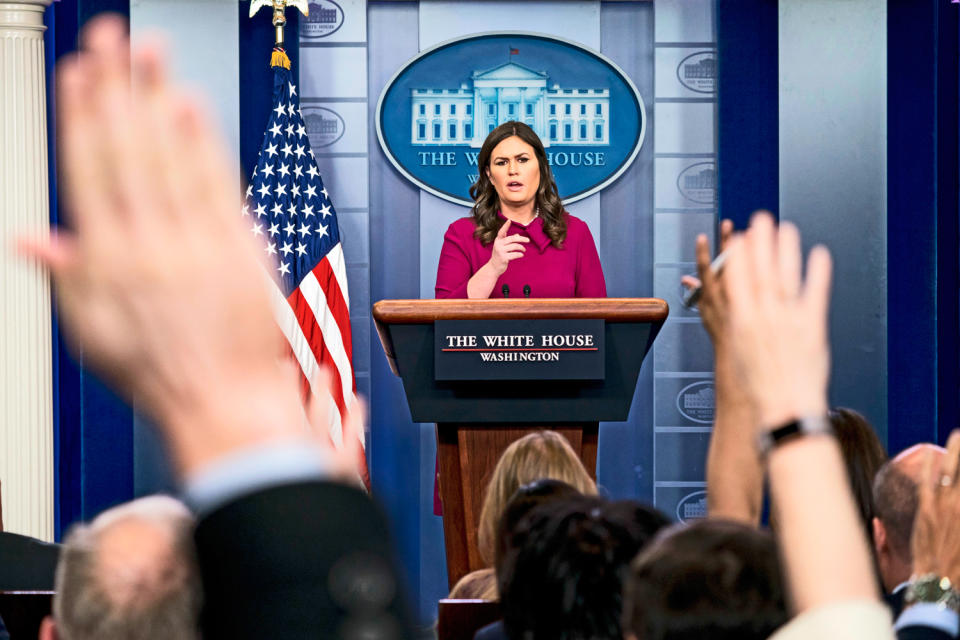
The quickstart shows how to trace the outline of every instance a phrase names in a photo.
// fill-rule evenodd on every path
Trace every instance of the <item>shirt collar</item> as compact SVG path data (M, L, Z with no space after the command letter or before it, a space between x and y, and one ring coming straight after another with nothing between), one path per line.
M891 594L896 594L902 590L906 589L910 585L910 580L902 582L895 587L891 592Z
M551 240L546 234L543 229L543 221L541 216L537 215L532 221L525 225L512 221L511 228L516 227L526 232L532 242L541 253L551 244ZM508 219L498 210L497 214L500 219L504 220Z

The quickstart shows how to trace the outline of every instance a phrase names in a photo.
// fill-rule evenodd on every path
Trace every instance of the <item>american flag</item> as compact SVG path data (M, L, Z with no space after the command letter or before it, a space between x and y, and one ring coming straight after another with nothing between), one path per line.
M274 106L263 139L257 163L246 191L243 213L252 234L263 242L264 250L275 263L274 313L300 367L305 384L312 384L319 366L328 366L333 371L331 390L333 399L328 435L336 447L342 444L342 416L355 399L356 387L352 364L352 345L346 270L336 214L329 193L325 188L312 153L295 86L291 81L289 69L275 65L273 101ZM370 486L365 459L359 462L363 481ZM325 389L313 389L316 394L327 394ZM363 441L363 433L355 434Z

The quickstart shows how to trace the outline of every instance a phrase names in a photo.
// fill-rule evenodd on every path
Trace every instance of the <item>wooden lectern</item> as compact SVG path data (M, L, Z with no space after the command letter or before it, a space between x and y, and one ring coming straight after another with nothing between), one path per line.
M625 421L628 415L641 364L668 314L667 302L657 299L493 299L489 300L386 300L375 303L373 314L381 341L393 372L401 377L414 422L436 422L448 576L451 588L465 573L485 567L477 548L477 528L486 484L500 455L509 444L529 432L540 429L554 429L566 437L590 473L595 477L599 421ZM604 375L602 380L436 381L434 323L439 320L487 320L604 319Z

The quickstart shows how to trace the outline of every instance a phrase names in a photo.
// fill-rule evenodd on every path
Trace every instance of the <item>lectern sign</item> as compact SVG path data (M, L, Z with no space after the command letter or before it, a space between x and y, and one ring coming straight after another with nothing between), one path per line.
M604 380L604 321L599 319L538 319L534 320L439 320L435 322L435 379L439 381L497 380Z

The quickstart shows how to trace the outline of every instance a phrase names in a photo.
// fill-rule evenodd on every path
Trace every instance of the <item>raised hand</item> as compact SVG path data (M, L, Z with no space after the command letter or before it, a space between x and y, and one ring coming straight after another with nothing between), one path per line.
M960 429L951 433L941 467L937 472L932 453L928 455L919 489L919 503L912 536L913 572L915 576L931 574L949 578L955 589L960 583L960 526L960 476Z
M231 164L213 121L196 101L168 84L160 47L153 43L130 54L125 22L117 18L97 18L84 30L82 51L59 65L59 96L63 169L72 231L60 230L48 244L22 244L23 252L43 262L52 272L65 328L74 343L82 348L86 360L161 422L182 471L187 472L223 451L269 438L302 435L303 416L292 371L279 369L276 362L284 343L270 312L267 277L249 233L241 226L240 199L231 179Z
M529 242L529 238L516 234L507 236L507 232L511 224L511 220L506 220L499 230L493 244L492 254L488 264L490 264L497 276L502 275L506 270L510 261L522 257L526 249L525 245Z
M798 419L825 419L829 360L827 329L831 268L829 253L822 247L814 248L807 262L807 279L803 278L799 232L788 222L777 227L769 214L757 214L745 234L731 239L722 283L728 302L729 349L744 389L757 410L753 426L755 432L765 432ZM852 496L839 446L833 438L808 435L796 438L774 448L765 460L793 608L798 612L859 601L877 624L870 637L890 637L888 612L878 600L872 561ZM742 437L756 436L747 429Z
M727 304L725 294L721 285L722 273L714 274L711 268L712 258L710 254L709 243L706 234L701 234L697 237L696 246L696 257L698 278L690 276L682 276L681 283L688 288L701 287L701 294L697 306L704 326L715 345L724 338L727 312ZM720 225L720 251L725 251L733 235L733 222L728 219L722 221Z
M826 414L826 392L830 365L827 337L827 320L831 274L831 259L825 247L815 247L808 258L806 282L802 277L802 262L799 233L793 224L784 223L777 229L770 214L762 213L755 216L747 233L731 240L723 283L729 307L728 332L732 354L746 391L758 410L759 427L769 429L796 418Z

